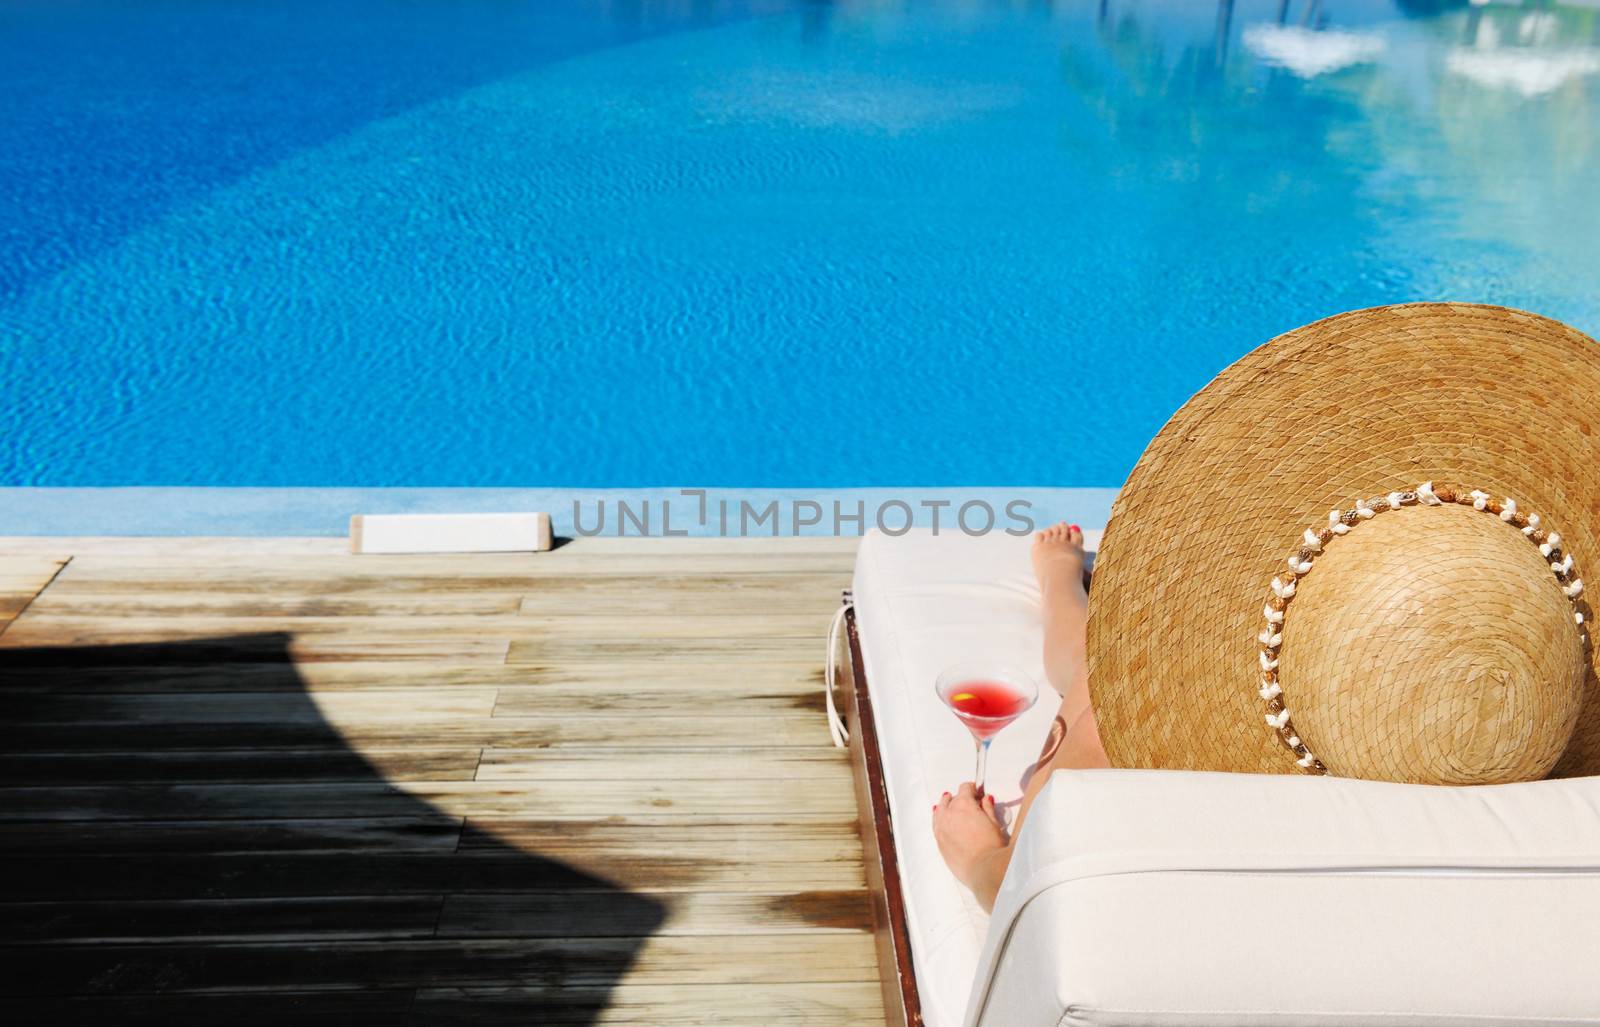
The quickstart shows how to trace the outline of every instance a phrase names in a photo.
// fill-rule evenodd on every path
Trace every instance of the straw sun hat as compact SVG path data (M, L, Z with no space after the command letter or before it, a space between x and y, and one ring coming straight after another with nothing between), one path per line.
M1471 784L1600 773L1600 703L1582 574L1600 566L1600 347L1579 332L1543 317L1500 307L1458 304L1410 304L1345 313L1282 335L1233 364L1179 410L1146 450L1117 498L1098 558L1088 626L1089 681L1102 739L1113 766L1336 775L1424 783Z

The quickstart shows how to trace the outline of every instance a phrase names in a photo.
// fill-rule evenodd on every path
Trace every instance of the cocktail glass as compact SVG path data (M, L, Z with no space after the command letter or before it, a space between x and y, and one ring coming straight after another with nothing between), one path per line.
M935 681L936 693L973 735L976 748L975 784L979 795L984 795L987 755L993 737L1032 707L1038 696L1038 686L1031 676L1011 668L977 663L963 663L946 668Z

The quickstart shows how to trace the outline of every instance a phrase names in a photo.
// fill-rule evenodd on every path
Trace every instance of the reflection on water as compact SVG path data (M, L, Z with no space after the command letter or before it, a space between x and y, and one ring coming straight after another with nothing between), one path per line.
M1298 26L1279 24L1259 24L1248 27L1243 36L1246 47L1265 63L1287 69L1302 78L1308 79L1377 59L1385 50L1385 38L1378 32L1349 32L1324 28L1313 30Z
M445 5L366 0L26 3L0 13L0 484L631 486L667 482L736 487L974 484L1117 486L1166 417L1222 367L1273 334L1342 310L1406 300L1465 299L1522 306L1600 332L1600 4L1360 0L481 0Z
M1451 72L1465 76L1485 86L1512 90L1528 97L1554 92L1570 81L1600 71L1600 50L1593 45L1600 40L1600 20L1596 10L1551 4L1530 7L1482 4L1471 7L1463 30L1462 44L1450 51L1447 66Z
M1434 264L1448 269L1450 238L1526 247L1521 255L1556 281L1586 281L1600 255L1594 243L1600 224L1600 96L1600 4L1447 0L1390 3L1307 0L1218 1L1214 20L1188 12L1178 3L1107 0L1096 5L1093 33L1067 31L1063 62L1063 80L1101 119L1131 167L1150 158L1198 177L1228 179L1254 195L1253 206L1272 203L1272 166L1291 167L1309 157L1321 166L1297 185L1310 193L1341 177L1361 201L1358 212L1379 217L1374 233L1406 235L1400 246L1437 232L1447 248ZM1473 276L1445 274L1438 285L1472 295Z

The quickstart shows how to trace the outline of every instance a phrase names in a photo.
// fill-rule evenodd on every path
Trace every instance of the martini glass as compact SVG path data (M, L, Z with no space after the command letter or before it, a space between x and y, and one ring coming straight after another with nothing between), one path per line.
M936 678L935 689L938 696L973 734L976 748L975 782L978 795L984 794L987 754L994 736L1033 706L1038 696L1038 686L1031 676L1010 668L976 663L949 666Z

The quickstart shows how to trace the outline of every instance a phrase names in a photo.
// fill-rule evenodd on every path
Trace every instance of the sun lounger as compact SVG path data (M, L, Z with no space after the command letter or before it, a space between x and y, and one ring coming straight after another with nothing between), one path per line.
M1600 778L1471 789L1444 789L1321 778L1152 771L1092 771L1058 774L1038 800L991 921L943 866L929 829L930 808L941 792L972 776L972 739L932 692L937 672L954 661L993 659L1043 677L1037 602L1025 538L925 534L865 538L858 558L848 632L853 666L842 687L880 921L879 948L891 1023L1017 1027L1069 1024L1350 1025L1600 1024ZM998 738L990 759L990 790L1012 806L1055 710L1048 691L1032 711Z

